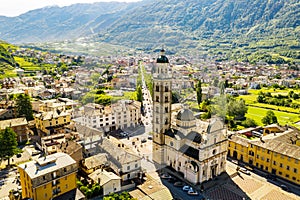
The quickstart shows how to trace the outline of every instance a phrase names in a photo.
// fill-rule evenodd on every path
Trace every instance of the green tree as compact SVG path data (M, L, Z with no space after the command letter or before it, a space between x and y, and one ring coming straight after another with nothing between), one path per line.
M202 100L202 91L201 84L201 80L199 80L197 85L196 90L197 98L198 106L201 104Z
M238 100L234 98L227 98L229 99L228 103L226 107L227 107L227 114L235 119L239 119L240 120L245 118L245 114L246 114L248 109L245 103L244 99L238 99Z
M257 125L257 124L254 120L250 118L245 118L247 119L242 122L242 126L246 127L244 128L252 127L256 127Z
M19 94L16 99L16 108L18 116L19 117L26 117L27 122L28 121L33 120L33 113L32 106L29 95L25 94Z
M7 128L5 129L0 131L0 155L1 161L3 158L7 158L8 160L8 166L10 166L10 158L14 155L18 153L19 153L19 149L17 147L17 135L11 128Z
M273 124L278 122L277 118L273 111L269 110L271 111L267 111L266 116L262 118L262 123L265 125Z
M140 85L138 85L136 90L137 94L137 101L138 101L142 102L143 100L143 96L142 89Z

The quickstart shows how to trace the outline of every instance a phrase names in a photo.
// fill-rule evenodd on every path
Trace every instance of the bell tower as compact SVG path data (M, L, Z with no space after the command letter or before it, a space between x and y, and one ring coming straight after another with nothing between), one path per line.
M152 96L153 104L153 123L152 121L153 127L153 154L152 152L153 161L161 167L165 166L166 160L166 156L164 144L165 144L165 132L170 129L171 119L171 105L172 97L171 88L172 74L170 70L168 58L165 55L165 51L163 48L160 52L160 56L157 59L153 75L153 98Z

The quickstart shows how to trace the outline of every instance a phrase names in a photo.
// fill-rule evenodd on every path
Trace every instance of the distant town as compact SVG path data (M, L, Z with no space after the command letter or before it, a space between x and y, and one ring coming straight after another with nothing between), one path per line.
M232 200L251 199L286 199L295 200L300 198L300 120L299 116L300 102L300 85L299 66L284 64L274 65L263 62L252 63L222 60L221 56L209 57L189 57L169 54L166 46L150 55L139 52L129 55L93 56L66 55L25 48L9 49L9 52L23 62L23 66L16 66L13 76L2 70L0 84L0 200L12 200L31 199L35 200L60 199L104 199L171 200L228 199ZM32 69L31 63L41 67Z

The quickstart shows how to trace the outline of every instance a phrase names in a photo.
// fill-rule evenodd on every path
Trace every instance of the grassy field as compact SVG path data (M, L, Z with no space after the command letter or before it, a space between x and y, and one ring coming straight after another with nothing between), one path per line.
M299 114L295 114L286 112L278 111L273 111L275 114L278 120L279 124L284 125L286 124L295 125L296 122L300 120L300 118ZM258 125L263 125L261 121L261 120L266 114L269 109L261 108L250 106L248 106L248 112L246 115L246 117L254 119Z

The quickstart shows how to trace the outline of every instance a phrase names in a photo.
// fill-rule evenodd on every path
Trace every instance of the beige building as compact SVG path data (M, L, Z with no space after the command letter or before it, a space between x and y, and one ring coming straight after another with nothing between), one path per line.
M110 138L103 138L99 145L99 149L101 153L106 153L108 158L109 163L108 166L118 175L122 178L122 181L128 180L136 178L139 178L142 172L141 165L141 158L134 153L131 149L117 139L113 137L108 137Z
M103 189L103 195L108 195L108 194L117 192L121 191L121 178L115 174L116 173L105 171L107 170L98 169L88 176L92 179L92 180L100 185Z
M153 76L153 120L153 160L158 168L169 166L179 173L191 183L196 184L209 180L225 172L227 148L226 129L222 121L219 118L213 119L209 122L205 122L198 120L194 117L193 112L186 107L182 109L177 113L172 113L173 116L171 121L171 73L169 67L169 62L162 49L160 58L157 59L157 65L155 68Z
M19 142L23 142L28 140L28 136L29 132L30 131L28 127L28 123L26 119L27 118L16 118L14 119L4 120L0 121L0 130L4 130L5 128L10 127L17 135L17 141Z
M141 103L137 101L127 100L121 100L116 103L109 106L104 106L97 104L93 104L93 103L85 105L81 114L81 118L75 120L85 126L103 130L106 132L113 130L121 129L129 127L134 127L139 124L141 117Z

